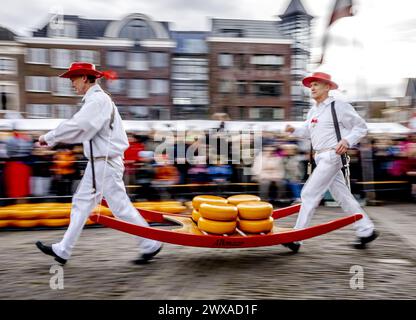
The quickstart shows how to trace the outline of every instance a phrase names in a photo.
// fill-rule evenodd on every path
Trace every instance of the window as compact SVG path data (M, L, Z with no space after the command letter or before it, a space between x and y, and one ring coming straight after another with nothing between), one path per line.
M70 96L74 95L74 91L73 90L71 81L70 81L67 79L66 78L54 77L54 89L53 93L54 95L65 96Z
M26 63L39 64L48 64L48 49L42 48L27 48L25 57L25 61Z
M179 83L177 82L172 84L173 85L172 92L173 97L173 101L175 105L205 105L209 103L208 94L208 85L203 83L187 82Z
M61 24L50 24L48 28L48 37L62 37L77 38L77 26L76 22L70 21L63 21L63 23Z
M51 62L52 67L57 68L62 68L66 69L70 66L73 61L72 55L72 51L67 49L52 49L52 57Z
M257 67L268 67L277 68L283 65L284 65L284 58L283 56L275 55L254 55L256 56L251 56L250 62L251 64L256 66Z
M97 51L91 50L78 50L77 53L77 61L91 63L97 65L99 65L99 54Z
M295 96L299 96L302 95L302 88L299 86L294 85L292 86L292 90L291 94Z
M233 55L231 54L220 53L222 54L218 54L218 66L221 67L232 67L233 65Z
M239 95L246 95L248 92L248 85L246 81L238 81L237 84L237 90Z
M76 111L76 107L72 105L55 105L56 114L57 118L62 119L68 119L72 117L75 113Z
M201 81L208 80L208 69L207 65L208 63L206 59L192 58L174 58L172 65L172 79L179 80L199 80Z
M257 96L280 96L282 93L282 83L280 82L256 82L254 85L254 91Z
M17 71L17 63L15 59L10 58L0 57L0 73L16 73Z
M236 57L236 66L240 69L244 69L245 67L245 58L244 54L237 54Z
M169 82L168 80L156 79L152 79L150 83L150 92L151 94L160 95L165 95L169 93Z
M276 107L258 107L254 108L250 108L249 111L249 118L252 119L264 120L265 121L272 119L281 120L283 120L285 115L284 110L284 108Z
M250 108L249 111L249 118L252 119L259 119L260 117L260 109L258 108Z
M130 21L122 27L119 34L119 38L125 38L136 41L141 40L152 38L155 38L155 35L152 29L149 25L147 21L142 20L138 19L135 19Z
M127 69L132 70L148 70L148 62L147 55L146 53L132 52L128 55Z
M183 52L186 53L191 53L195 54L206 53L208 52L208 49L206 43L203 39L184 39L183 44Z
M48 77L38 76L27 76L26 79L26 91L33 92L48 92L50 91L49 84L49 79Z
M129 81L128 96L131 98L137 98L139 99L148 98L148 95L147 84L146 80L140 79L133 79Z
M126 80L124 79L117 79L115 80L106 80L106 83L108 91L112 94L121 94L125 92Z
M223 80L219 82L219 92L222 93L231 93L232 89L232 81L228 80Z
M109 51L111 52L107 52L107 63L109 66L116 67L124 67L126 58L125 56L125 52L115 51Z
M273 108L273 119L276 119L283 120L285 116L284 108Z
M149 107L145 106L132 106L128 108L130 112L132 115L133 119L148 119L149 117Z
M168 67L169 63L168 64L168 59L169 57L167 53L161 52L152 52L151 55L151 66L154 67L158 68L161 67Z
M51 118L51 106L46 104L28 104L26 108L28 118Z
M240 29L232 28L224 28L226 29L221 29L222 36L223 35L227 37L243 37L244 35L244 30Z
M142 119L163 120L169 120L170 118L170 112L169 108L161 106L151 106L153 107L145 106L132 106L128 108L129 112L133 119L139 119L144 120Z

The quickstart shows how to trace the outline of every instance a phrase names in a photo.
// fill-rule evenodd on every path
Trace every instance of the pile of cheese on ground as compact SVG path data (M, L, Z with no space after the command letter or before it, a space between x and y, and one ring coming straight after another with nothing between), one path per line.
M46 227L63 227L69 225L71 209L72 203L28 203L26 204L18 204L0 207L0 228L23 228ZM183 213L188 208L182 205L182 203L178 201L162 201L160 202L136 202L132 204L138 209L143 209L171 213ZM93 209L92 213L109 216L113 216L113 215L110 209L99 204L97 207ZM87 225L97 224L89 219L86 222Z

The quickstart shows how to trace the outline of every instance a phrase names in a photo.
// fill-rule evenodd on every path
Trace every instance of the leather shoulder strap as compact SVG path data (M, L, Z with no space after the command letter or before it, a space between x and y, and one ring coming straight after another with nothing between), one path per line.
M338 143L341 139L341 135L339 125L335 108L335 102L334 100L331 104L331 111L334 125L336 133Z

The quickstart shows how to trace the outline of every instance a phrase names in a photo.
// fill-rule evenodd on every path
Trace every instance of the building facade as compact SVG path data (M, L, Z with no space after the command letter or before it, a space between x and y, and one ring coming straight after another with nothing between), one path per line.
M26 104L25 111L28 117L40 118L45 117L67 118L73 115L78 109L79 98L73 92L70 81L57 77L75 61L81 61L93 63L101 70L111 69L117 72L118 80L101 80L102 85L112 96L120 111L126 119L146 119L153 118L169 119L171 110L170 75L171 50L174 46L174 42L170 41L167 23L157 22L142 14L131 14L120 20L95 20L65 15L59 23L48 22L45 26L34 32L32 37L18 37L19 42L26 47L25 62L25 88Z
M287 118L291 111L291 46L292 40L279 33L276 21L237 20L231 19L212 19L212 31L207 39L209 50L210 94L210 113L228 113L233 120L249 119L254 121L267 120L282 120Z
M21 44L15 41L16 34L10 30L0 27L0 88L2 117L6 117L6 113L13 111L17 112L21 112L21 105L24 104L24 92L22 91L24 79L23 73L24 67L24 46Z
M80 97L76 96L69 81L58 77L75 61L93 62L99 70L114 70L118 76L117 80L100 79L100 84L111 94L124 119L137 120L208 119L215 113L227 113L232 120L302 120L309 107L309 96L301 84L301 79L306 75L310 54L310 22L312 18L305 10L300 0L291 0L280 21L276 20L267 21L231 19L211 19L211 30L206 32L194 31L171 31L168 22L156 21L145 15L138 13L130 14L118 20L89 19L73 15L53 16L29 37L18 36L5 29L0 29L0 88L6 107L18 110L27 118L69 118L79 109Z
M178 31L172 32L172 37L176 44L172 59L172 70L171 75L172 89L173 119L206 119L209 114L209 71L208 48L206 41L208 32Z

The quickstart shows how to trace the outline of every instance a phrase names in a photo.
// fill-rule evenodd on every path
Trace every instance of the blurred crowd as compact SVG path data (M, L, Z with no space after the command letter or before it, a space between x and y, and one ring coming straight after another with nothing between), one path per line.
M155 200L168 199L174 196L172 192L176 186L191 185L212 185L222 192L227 191L227 186L234 184L255 184L261 198L272 202L284 199L291 201L299 201L302 186L307 178L307 165L310 155L309 146L278 133L263 133L260 137L253 134L244 136L218 129L213 138L212 133L190 132L164 139L164 150L159 153L160 141L156 141L154 132L139 135L129 134L130 147L125 151L125 182L129 195L136 200ZM87 161L83 154L82 145L59 145L53 148L39 147L36 142L38 135L15 131L0 133L0 199L4 201L10 199L20 199L30 197L69 197L74 193L82 177ZM349 151L352 182L357 181L376 181L395 180L408 181L414 188L416 172L416 134L396 136L380 135L370 137L361 143L359 147ZM234 140L239 141L236 149Z

